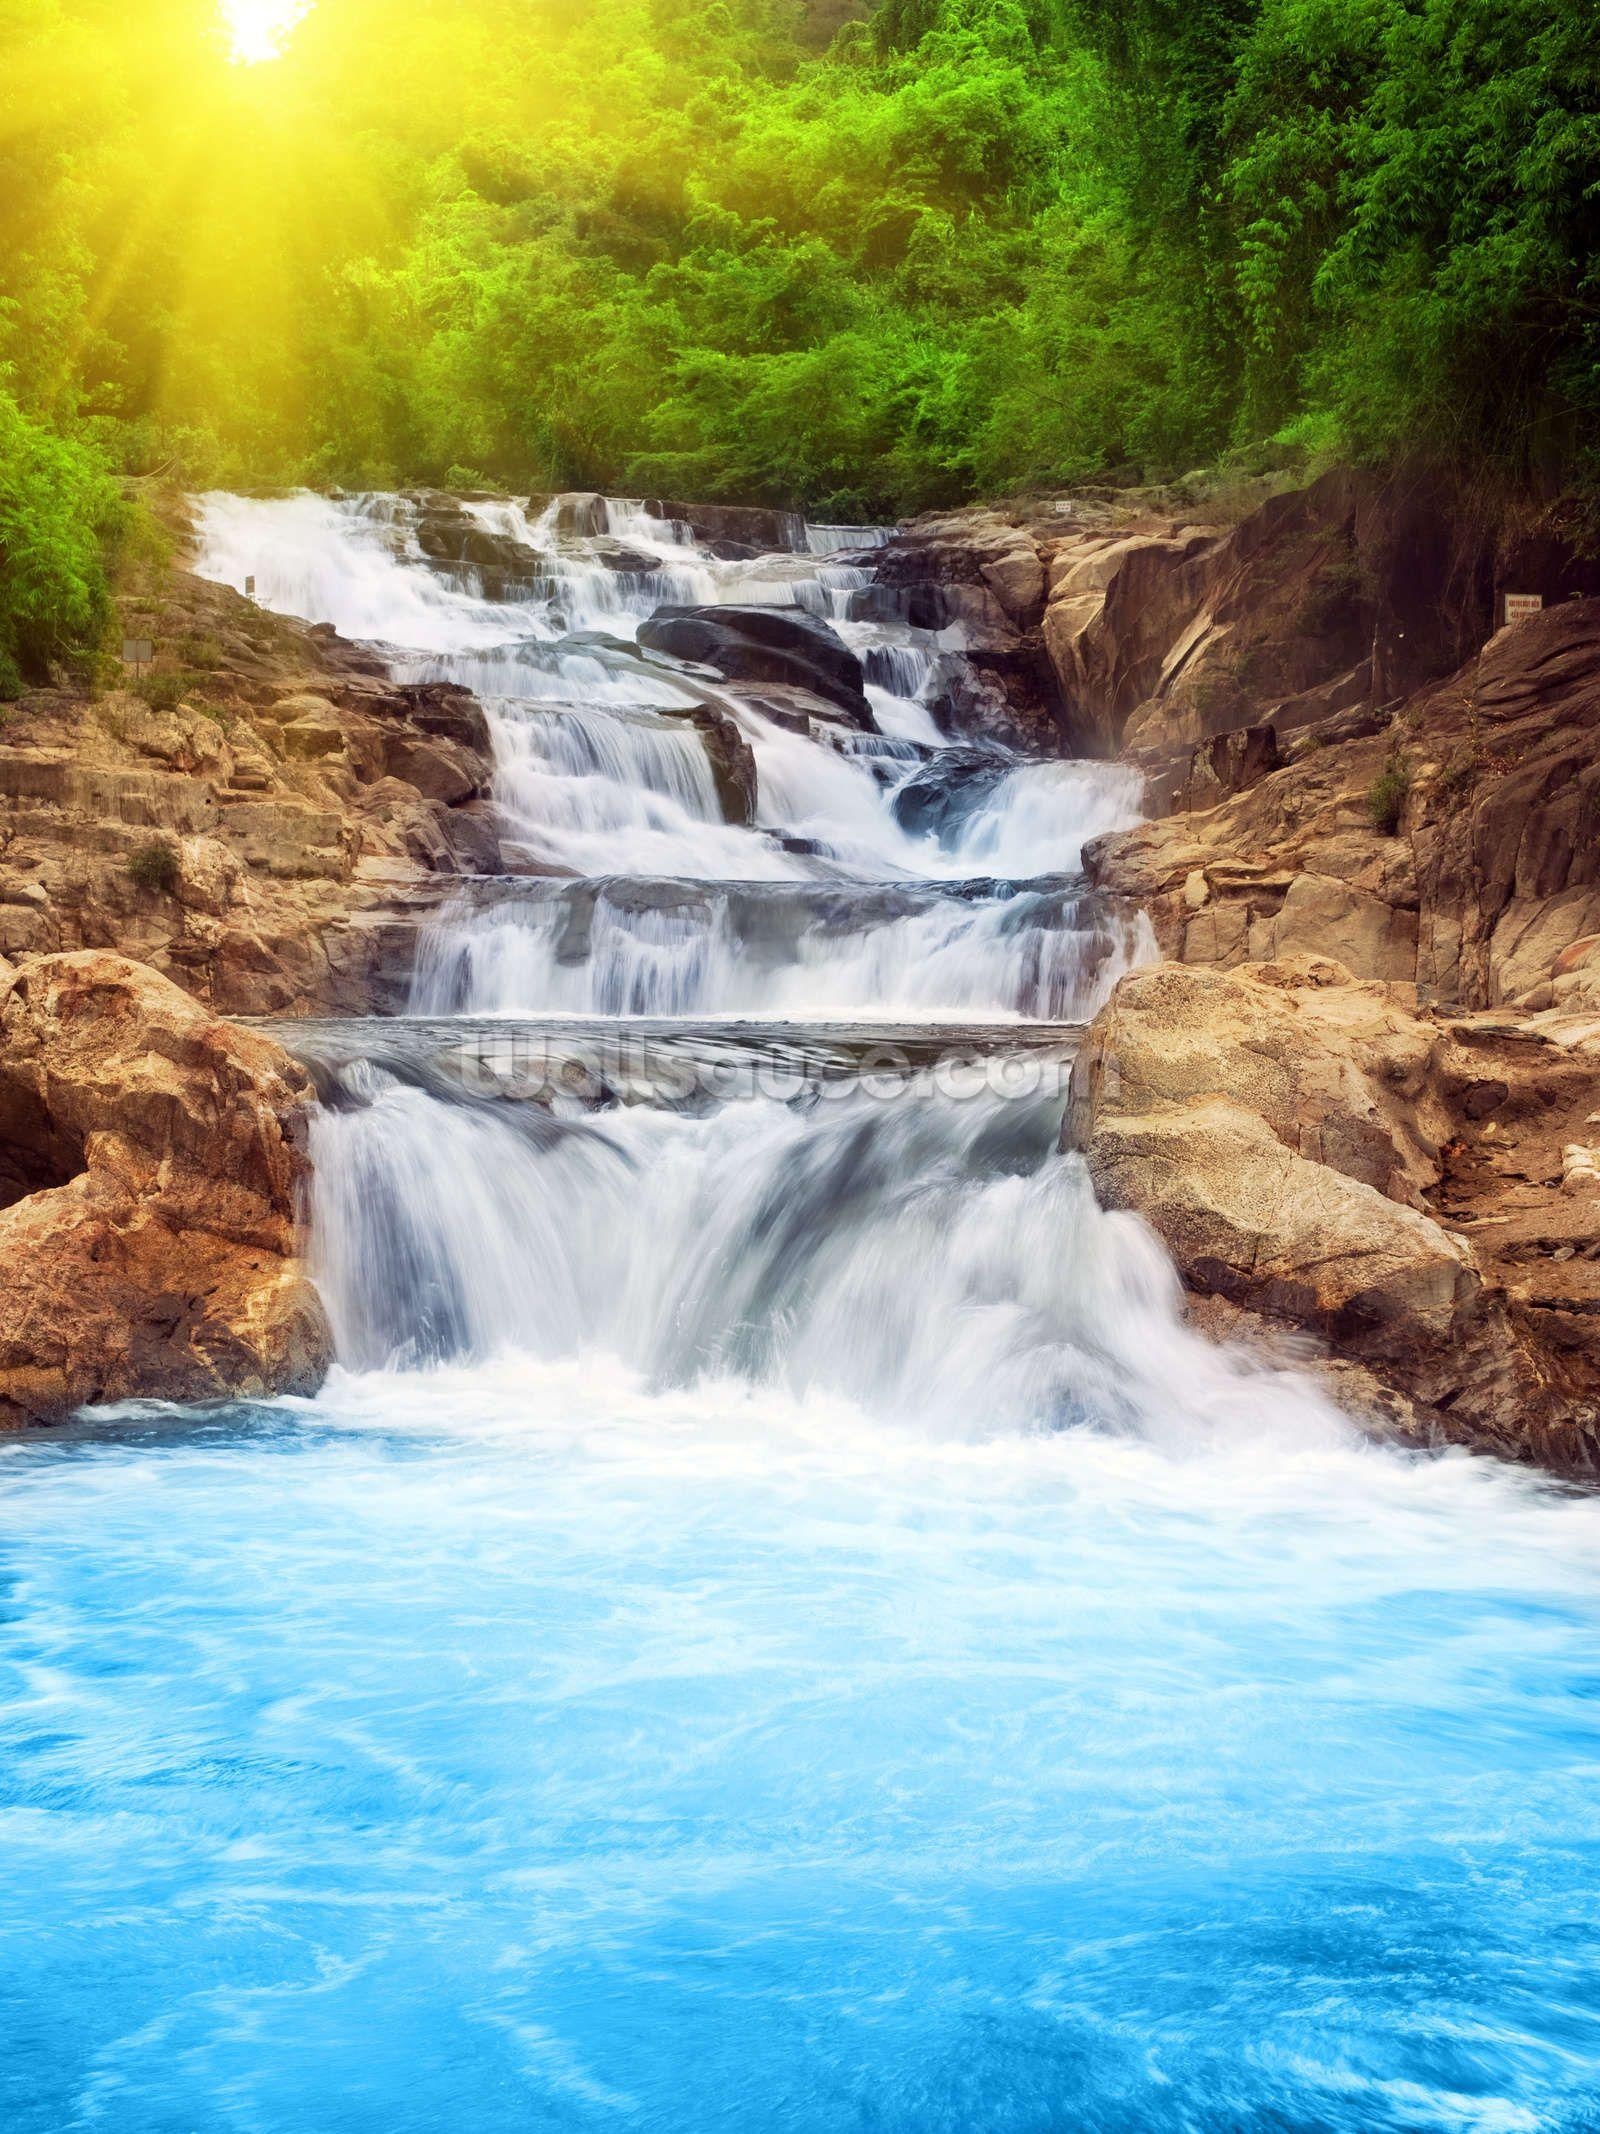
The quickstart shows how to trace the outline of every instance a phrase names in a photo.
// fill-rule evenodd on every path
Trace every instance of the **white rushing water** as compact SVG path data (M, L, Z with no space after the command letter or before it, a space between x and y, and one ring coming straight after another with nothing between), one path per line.
M746 880L1018 878L1075 871L1087 838L1137 819L1139 780L1115 766L1016 762L943 837L909 834L895 818L894 788L947 746L927 702L961 634L849 619L849 605L870 574L833 547L726 562L709 555L679 527L613 501L600 534L558 532L557 509L475 501L463 508L470 522L527 554L527 570L487 599L482 569L431 562L418 544L418 508L396 498L295 497L261 501L214 495L201 501L200 570L239 589L252 579L260 603L384 648L402 679L459 681L480 696L491 719L498 763L498 793L516 856L538 872ZM703 741L683 714L704 684L675 677L671 667L627 656L642 622L662 605L754 605L820 613L859 656L881 741L845 730L791 732L755 700L718 690L753 752L757 771L756 835L722 821ZM621 551L650 567L618 571L597 558ZM538 1012L538 999L505 998L502 1008Z
M420 946L409 1006L417 1014L491 1014L535 1004L547 1014L879 1017L886 1010L924 1020L1010 1015L1076 1022L1089 1016L1124 971L1148 959L1154 947L1147 923L1071 890L1028 891L1005 901L933 897L898 916L851 922L838 916L838 899L816 917L807 902L791 913L761 905L749 892L710 882L653 902L601 885L580 928L570 899L561 895L491 902L463 893L431 924Z

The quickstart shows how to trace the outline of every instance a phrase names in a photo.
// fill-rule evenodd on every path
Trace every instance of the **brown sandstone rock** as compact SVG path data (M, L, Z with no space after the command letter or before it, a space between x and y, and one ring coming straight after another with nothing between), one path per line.
M0 1213L0 1422L58 1417L81 1405L138 1396L185 1400L315 1389L328 1363L327 1323L295 1249L296 1194L306 1169L301 1134L310 1091L304 1073L267 1040L219 1021L165 978L120 956L91 951L43 958L10 975L0 1010L0 1185L7 1201Z
M1148 823L1092 845L1086 862L1099 885L1147 905L1165 950L1187 962L1235 964L1315 951L1335 954L1359 977L1413 979L1440 1003L1600 1013L1600 964L1581 945L1600 932L1600 765L1593 740L1600 723L1600 599L1567 602L1502 634L1454 675L1422 692L1381 725L1336 715L1218 805ZM1398 762L1410 783L1396 835L1379 830L1369 809L1374 784ZM1198 906L1187 891L1197 872L1208 890Z
M1331 1362L1386 1390L1411 1429L1576 1473L1600 1473L1600 1272L1590 1196L1562 1181L1583 1171L1577 1129L1600 1090L1600 1042L1582 1059L1515 1027L1437 1024L1416 1014L1413 988L1355 981L1329 958L1223 970L1161 966L1126 977L1089 1031L1074 1069L1065 1140L1082 1151L1105 1204L1141 1213L1165 1240L1192 1295L1233 1312L1224 1329L1290 1327L1314 1336Z
M167 974L222 1013L361 1012L402 999L409 960L408 922L437 874L499 871L502 863L492 812L481 798L493 771L486 716L467 691L447 684L394 685L379 660L327 631L263 612L231 591L180 570L133 564L122 587L132 634L154 637L167 672L186 643L207 643L206 673L193 684L207 701L158 712L129 691L94 699L70 687L34 692L12 709L0 745L0 862L17 895L0 899L0 954L22 956L112 946ZM170 892L140 887L129 863L157 840L180 852L180 875ZM388 774L391 757L412 747L435 798Z
M306 759L344 755L347 744L342 726L336 717L328 716L302 715L282 726L281 737L286 755Z
M1063 738L1060 691L1040 630L1045 613L1047 559L1054 543L1032 519L987 508L923 516L902 527L874 557L876 583L867 599L869 618L885 596L902 601L908 618L926 627L961 626L967 660L977 681L940 715L947 731L1060 751Z

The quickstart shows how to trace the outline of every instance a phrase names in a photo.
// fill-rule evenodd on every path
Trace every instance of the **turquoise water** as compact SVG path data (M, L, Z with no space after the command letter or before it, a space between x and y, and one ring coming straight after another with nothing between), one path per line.
M339 1379L322 1401L187 1420L145 1414L5 1446L0 1461L0 2124L11 2134L98 2127L119 2134L398 2134L398 2130L636 2129L675 2134L1068 2134L1068 2130L1573 2129L1600 2127L1600 1506L1471 1459L1412 1460L1331 1434L1156 1445L1084 1429L941 1436L750 1390L652 1391L594 1362Z

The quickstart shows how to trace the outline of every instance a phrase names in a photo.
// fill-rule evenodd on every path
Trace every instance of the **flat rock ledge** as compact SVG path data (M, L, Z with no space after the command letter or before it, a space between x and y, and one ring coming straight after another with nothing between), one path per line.
M327 1319L297 1251L297 1200L306 1171L305 1132L312 1091L305 1073L268 1039L226 1024L157 972L113 953L87 949L0 968L0 1427L59 1419L84 1405L141 1397L190 1402L315 1391L331 1356Z
M1346 967L1321 956L1222 970L1166 965L1129 975L1091 1026L1075 1065L1063 1144L1082 1150L1103 1204L1142 1215L1172 1252L1200 1323L1216 1334L1264 1339L1297 1362L1319 1364L1336 1398L1364 1417L1426 1442L1456 1442L1582 1477L1600 1476L1600 1319L1590 1295L1594 1263L1578 1248L1595 1233L1600 1185L1591 1201L1556 1169L1540 1226L1577 1241L1545 1247L1555 1266L1525 1282L1477 1251L1453 1215L1456 1173L1472 1164L1481 1137L1532 1113L1558 1134L1562 1091L1593 1102L1594 1063L1544 1058L1538 1045L1501 1047L1486 1067L1481 1033L1419 1016L1413 986L1352 979Z

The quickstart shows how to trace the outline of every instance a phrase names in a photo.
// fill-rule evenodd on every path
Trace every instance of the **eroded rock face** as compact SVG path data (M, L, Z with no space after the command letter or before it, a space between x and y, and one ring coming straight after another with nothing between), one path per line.
M1192 1296L1315 1338L1324 1356L1358 1366L1400 1403L1395 1412L1411 1430L1580 1473L1600 1472L1600 1268L1579 1253L1584 1226L1564 1177L1560 1138L1599 1083L1593 1060L1552 1062L1537 1045L1497 1044L1490 1073L1480 1031L1447 1029L1417 1015L1412 988L1355 980L1331 958L1305 958L1226 972L1163 966L1127 976L1090 1029L1074 1069L1065 1140L1084 1152L1097 1191L1108 1206L1140 1213L1164 1239ZM1525 1123L1529 1158L1553 1172L1505 1213L1504 1173L1489 1175L1496 1146L1517 1146Z
M56 1418L82 1405L139 1396L187 1401L315 1390L330 1360L327 1324L296 1247L296 1198L305 1170L302 1126L311 1091L305 1074L268 1040L220 1021L164 977L119 955L90 951L40 958L0 980L0 1186L9 1201L0 1211L0 1423Z
M490 792L493 747L484 713L466 690L447 684L394 685L377 660L326 631L262 612L229 590L174 569L160 580L164 638L210 647L206 670L189 677L195 699L158 712L125 691L94 700L69 689L34 692L13 709L0 742L0 955L48 955L85 948L115 948L166 973L222 1013L361 1012L402 1003L409 972L411 917L431 893L431 876L498 872L503 864Z
M1042 631L1060 684L1069 744L1083 753L1126 753L1149 771L1154 808L1209 806L1273 767L1259 758L1268 735L1280 754L1292 737L1339 717L1386 715L1459 666L1489 638L1499 590L1538 592L1550 606L1600 592L1600 567L1551 526L1525 534L1487 523L1467 504L1425 481L1335 469L1308 486L1269 496L1235 524L1187 524L1172 504L1153 511L1130 499L1112 522L1088 523L1047 543L1049 593ZM1216 752L1213 743L1251 730L1259 737L1254 750Z
M1433 1001L1470 1008L1511 1006L1600 1022L1600 963L1586 945L1600 932L1600 764L1593 739L1600 728L1600 600L1572 600L1503 632L1456 672L1381 719L1339 714L1264 752L1247 789L1096 842L1086 860L1100 886L1146 903L1166 951L1188 963L1238 965L1311 952L1334 954L1359 977L1415 981ZM1372 804L1385 779L1400 779L1393 824L1381 827ZM1260 728L1228 738L1241 748Z
M1013 516L994 510L975 509L920 517L898 531L874 557L875 584L853 597L852 614L862 620L900 618L926 628L960 627L966 661L958 683L934 698L934 716L952 736L1071 753L1062 696L1040 628L1045 616L1049 559L1060 532L1033 514Z

